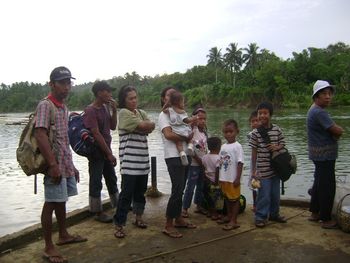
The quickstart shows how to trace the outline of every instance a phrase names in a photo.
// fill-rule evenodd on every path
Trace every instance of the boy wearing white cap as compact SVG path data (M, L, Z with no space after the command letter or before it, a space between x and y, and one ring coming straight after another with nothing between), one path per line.
M317 80L314 85L312 98L314 102L310 108L307 115L307 125L308 145L309 159L313 161L315 166L314 181L312 188L311 195L310 210L311 214L310 221L321 221L321 226L327 229L336 228L336 222L331 217L336 187L335 176L335 163L338 153L338 141L344 130L332 120L325 108L329 106L334 93L334 86L323 80Z

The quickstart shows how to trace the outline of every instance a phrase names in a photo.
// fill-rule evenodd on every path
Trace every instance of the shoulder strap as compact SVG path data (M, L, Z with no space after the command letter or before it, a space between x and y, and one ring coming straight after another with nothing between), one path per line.
M50 125L53 126L55 125L56 109L56 107L51 100L47 97L46 97L42 100L45 100L49 102L50 106Z
M268 144L271 142L270 139L269 135L268 134L268 129L267 129L263 127L258 127L257 130L261 136L264 142Z

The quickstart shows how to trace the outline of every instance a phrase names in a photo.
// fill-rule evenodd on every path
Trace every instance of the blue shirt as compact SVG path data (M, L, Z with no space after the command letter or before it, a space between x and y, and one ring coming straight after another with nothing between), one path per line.
M337 141L328 130L328 129L334 125L334 122L329 115L327 111L317 105L313 104L310 108L307 115L307 125L308 145L309 159L314 161L318 161L335 160L338 154L338 145Z

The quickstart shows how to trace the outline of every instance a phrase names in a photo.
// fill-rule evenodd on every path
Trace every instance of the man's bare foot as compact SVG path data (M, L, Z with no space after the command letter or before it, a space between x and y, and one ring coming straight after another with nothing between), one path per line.
M63 257L55 247L50 247L52 248L45 248L43 255L43 258L47 261L53 263L63 263L68 262L67 258Z

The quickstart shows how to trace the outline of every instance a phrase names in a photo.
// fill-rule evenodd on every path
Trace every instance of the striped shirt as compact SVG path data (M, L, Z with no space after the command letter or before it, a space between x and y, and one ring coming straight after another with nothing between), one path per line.
M253 129L249 142L249 146L257 149L257 163L256 161L257 169L257 173L259 177L264 178L268 178L272 177L276 175L274 171L271 166L271 156L270 152L267 147L267 143L263 139L261 135L257 129ZM271 144L285 145L284 137L282 132L279 126L272 124L272 127L268 131L268 136L269 134Z
M69 177L75 175L74 170L74 165L72 159L72 154L69 146L68 129L68 111L65 106L61 107L55 107L55 120L54 122L56 130L55 129L54 137L53 150L56 157L56 161L58 162L59 169L62 177ZM51 122L51 115L50 110L52 106L48 100L44 99L45 100L40 101L37 107L36 120L35 128L44 128L49 130Z
M147 135L134 131L143 120L149 120L145 111L139 110L135 112L130 111L126 109L121 109L119 113L119 121L118 125L119 137L119 148L120 170L121 175L147 175L150 169L149 158Z

